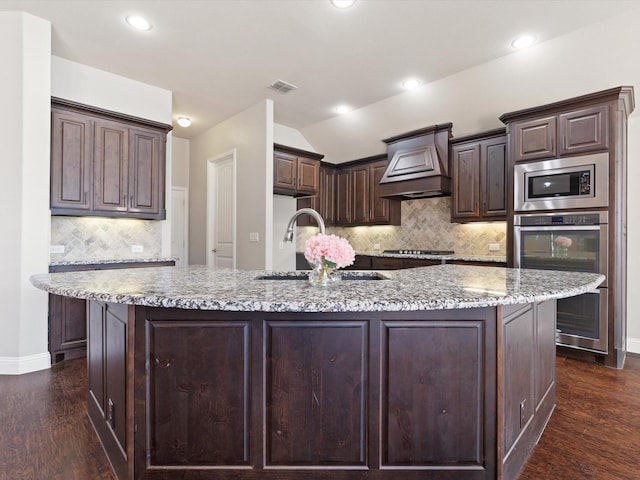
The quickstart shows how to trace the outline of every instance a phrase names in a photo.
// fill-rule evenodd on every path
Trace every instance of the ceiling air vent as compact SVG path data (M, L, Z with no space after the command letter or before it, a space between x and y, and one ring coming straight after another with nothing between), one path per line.
M279 92L283 94L285 94L298 88L294 85L289 83L282 80L277 80L268 87Z

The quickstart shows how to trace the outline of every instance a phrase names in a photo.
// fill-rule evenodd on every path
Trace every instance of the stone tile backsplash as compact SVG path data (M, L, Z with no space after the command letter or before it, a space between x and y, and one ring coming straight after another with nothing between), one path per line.
M51 245L64 245L64 253L50 253L50 262L85 260L96 260L157 258L161 257L162 222L146 220L119 218L81 217L51 216ZM132 253L131 245L143 245L143 253Z
M357 252L374 252L374 244L380 244L380 250L391 249L420 249L453 250L456 254L478 256L506 256L506 222L475 223L459 224L450 222L451 197L438 197L403 201L401 205L401 226L344 227L328 227L326 232L347 238ZM314 227L301 227L297 229L296 244L298 251L303 251L305 241L319 231ZM489 251L489 244L499 244L499 251Z

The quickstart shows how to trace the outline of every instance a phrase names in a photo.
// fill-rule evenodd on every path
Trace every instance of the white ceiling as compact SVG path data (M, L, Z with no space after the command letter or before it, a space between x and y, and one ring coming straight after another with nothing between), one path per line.
M74 61L173 91L175 135L190 138L266 98L274 99L275 122L300 129L336 115L333 109L340 102L358 108L401 93L401 80L413 75L428 83L510 53L510 40L524 32L530 32L545 41L640 6L639 0L360 0L351 9L340 11L330 6L329 0L164 0L143 1L87 0L0 0L0 11L22 10L52 22L52 54ZM123 17L133 13L144 14L155 26L150 32L135 32L126 25ZM295 84L299 89L283 95L266 87L279 79ZM195 121L188 130L175 125L177 115L189 116Z

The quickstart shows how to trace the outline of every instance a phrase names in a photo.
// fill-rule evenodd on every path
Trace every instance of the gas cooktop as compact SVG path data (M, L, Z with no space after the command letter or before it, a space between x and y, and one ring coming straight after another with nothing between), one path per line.
M384 250L383 253L388 254L400 254L421 255L450 255L455 253L454 251L446 250L432 250L410 249L403 249L399 250Z

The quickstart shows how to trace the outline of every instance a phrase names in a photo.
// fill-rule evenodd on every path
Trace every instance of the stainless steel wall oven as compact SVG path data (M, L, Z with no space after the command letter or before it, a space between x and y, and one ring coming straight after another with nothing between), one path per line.
M559 212L540 214L526 214L514 215L514 263L517 268L527 268L578 271L607 274L608 250L608 211L594 211L592 212ZM604 354L608 353L607 330L608 304L608 286L606 278L597 290L578 296L557 301L557 344L569 347L584 349Z

